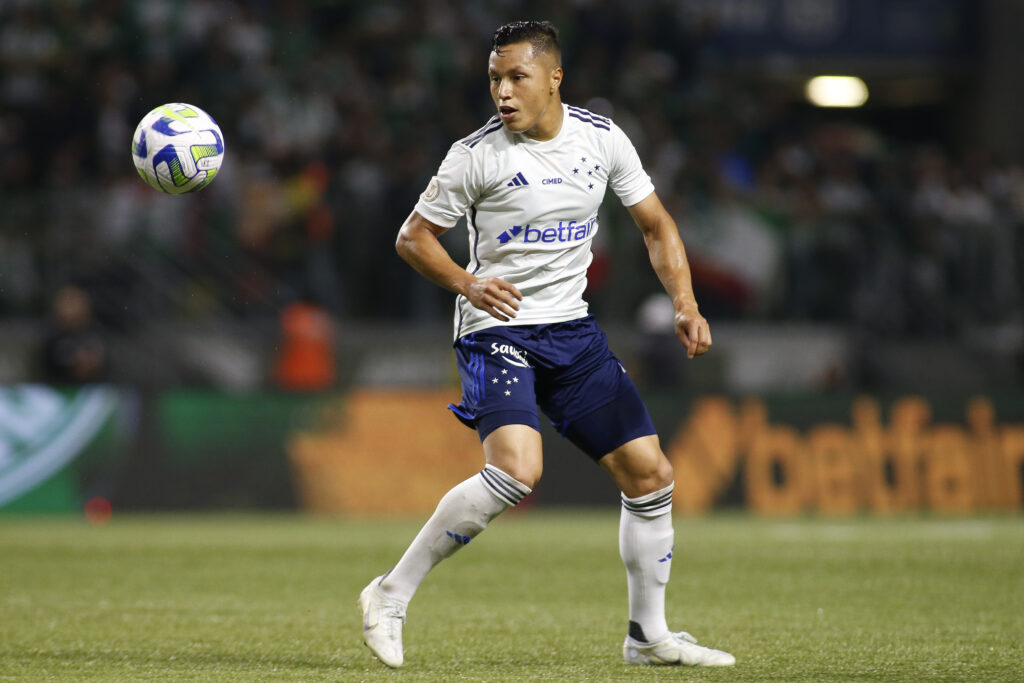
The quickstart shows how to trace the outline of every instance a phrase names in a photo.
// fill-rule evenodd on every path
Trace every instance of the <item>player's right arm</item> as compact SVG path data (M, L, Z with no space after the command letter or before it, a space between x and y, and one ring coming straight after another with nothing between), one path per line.
M435 224L414 210L405 221L400 229L396 243L396 250L401 257L423 276L442 287L465 297L475 307L506 323L516 315L522 295L516 287L498 278L478 278L455 263L438 239L448 228Z

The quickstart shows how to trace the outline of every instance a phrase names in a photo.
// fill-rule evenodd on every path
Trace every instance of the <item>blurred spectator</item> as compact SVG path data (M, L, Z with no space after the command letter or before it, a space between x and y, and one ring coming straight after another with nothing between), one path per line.
M46 382L58 385L74 385L101 382L107 378L108 354L105 343L93 320L91 299L85 291L75 286L67 285L58 290L53 300L51 321L45 332L41 349L41 362L43 378Z
M283 310L280 317L281 341L274 371L275 387L288 391L297 392L311 392L327 390L334 386L336 379L335 344L335 332L334 321L326 310L308 298L303 298L288 304Z
M675 333L675 312L673 304L668 295L662 292L650 295L638 309L635 324L641 335L640 352L635 362L638 368L638 379L646 387L672 390L682 386L686 375L685 356L678 352L679 341Z
M227 315L272 323L291 293L309 284L330 314L358 320L443 320L451 304L414 278L392 252L395 231L450 142L474 131L493 113L491 103L479 93L478 57L487 51L491 32L510 13L549 17L566 31L567 101L613 117L631 136L691 246L695 285L716 316L843 323L877 334L948 337L975 323L1008 324L1020 318L1020 270L1024 263L1024 164L968 146L955 151L934 141L900 137L880 127L815 116L784 98L770 78L751 82L707 62L724 56L698 3L582 2L558 6L526 0L306 3L229 0L120 0L105 2L0 2L0 312L43 317L47 292L70 278L90 284L99 321L124 332L156 321ZM166 101L191 101L212 114L224 130L227 154L219 179L201 194L185 198L160 196L138 181L128 153L130 133L145 111ZM591 302L612 320L629 321L658 284L637 274L648 267L639 257L605 273L596 258ZM601 215L601 249L638 253L637 236L624 212ZM447 237L458 255L465 235ZM574 101L584 91L595 99Z

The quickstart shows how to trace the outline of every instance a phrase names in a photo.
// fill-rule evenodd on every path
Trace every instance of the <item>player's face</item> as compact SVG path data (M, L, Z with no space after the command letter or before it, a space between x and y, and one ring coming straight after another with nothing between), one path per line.
M537 139L549 139L558 133L561 123L562 110L558 90L562 77L562 70L553 55L544 53L535 54L530 43L524 42L504 46L490 53L488 69L491 95L502 121L507 129Z

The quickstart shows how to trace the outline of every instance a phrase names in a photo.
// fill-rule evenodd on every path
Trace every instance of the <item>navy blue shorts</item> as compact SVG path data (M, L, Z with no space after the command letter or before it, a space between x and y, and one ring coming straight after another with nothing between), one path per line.
M631 440L656 433L651 419L635 387L618 358L609 349L606 336L591 315L583 318L561 323L515 326L497 326L465 335L456 341L455 346L463 393L460 404L448 406L462 422L478 431L481 441L496 428L507 424L524 424L539 430L538 405L559 432L596 460Z

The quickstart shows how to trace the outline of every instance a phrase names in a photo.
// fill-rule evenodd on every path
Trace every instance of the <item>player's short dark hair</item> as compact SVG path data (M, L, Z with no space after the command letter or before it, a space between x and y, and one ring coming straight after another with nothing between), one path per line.
M492 51L500 53L502 47L517 43L530 42L534 54L551 53L560 65L561 59L558 30L554 25L547 21L534 21L514 21L503 25L495 31L492 41Z

